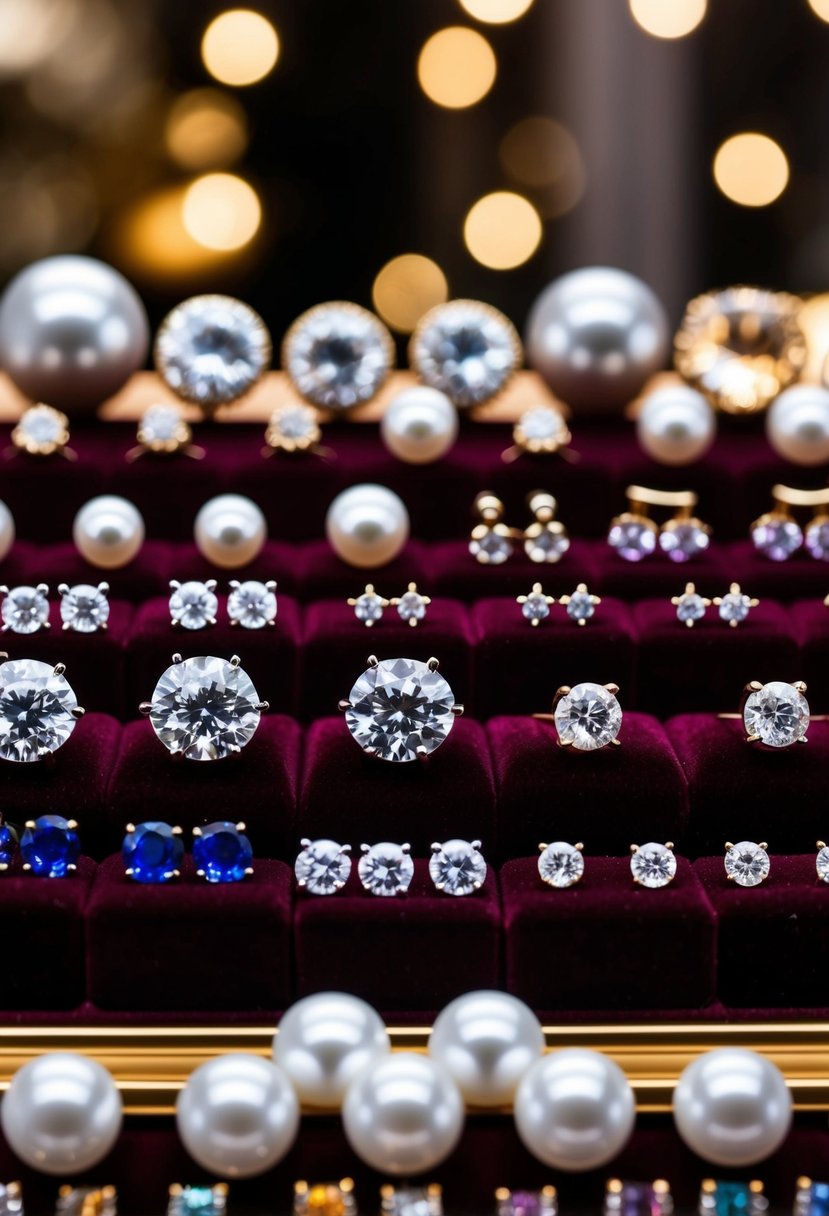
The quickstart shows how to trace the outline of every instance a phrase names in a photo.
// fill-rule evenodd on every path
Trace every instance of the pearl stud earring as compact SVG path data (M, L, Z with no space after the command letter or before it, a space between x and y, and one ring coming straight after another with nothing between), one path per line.
M263 513L256 503L249 498L236 494L221 494L209 500L198 511L194 524L194 540L199 553L212 565L226 569L235 569L252 563L262 550L267 539L267 524Z
M399 460L413 464L433 463L441 459L449 452L456 441L459 429L458 413L454 404L444 392L424 385L416 385L395 396L386 408L380 423L380 436L387 449Z
M677 467L689 465L701 459L710 448L716 436L717 426L715 414L709 402L703 394L684 384L672 384L652 390L642 399L636 421L638 442L647 455L660 464Z
M90 500L77 512L73 524L73 540L80 554L90 565L104 569L115 569L124 567L136 557L142 546L145 535L144 521L136 507L126 499L115 495L101 495Z

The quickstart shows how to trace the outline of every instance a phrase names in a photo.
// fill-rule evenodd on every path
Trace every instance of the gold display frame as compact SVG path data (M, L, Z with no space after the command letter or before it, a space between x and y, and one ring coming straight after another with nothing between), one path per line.
M771 1059L781 1070L791 1091L796 1111L829 1111L829 1021L797 1022L720 1022L633 1024L548 1025L544 1027L548 1050L579 1046L599 1050L614 1059L626 1073L634 1091L639 1112L670 1111L672 1091L683 1068L701 1053L724 1046L750 1047ZM14 1072L31 1059L48 1051L69 1050L90 1056L108 1068L119 1086L128 1116L167 1115L173 1111L177 1095L193 1068L217 1054L238 1051L269 1057L274 1031L262 1026L223 1027L119 1026L44 1026L22 1025L0 1029L0 1093L6 1089ZM394 1050L426 1051L429 1028L392 1025L388 1027Z

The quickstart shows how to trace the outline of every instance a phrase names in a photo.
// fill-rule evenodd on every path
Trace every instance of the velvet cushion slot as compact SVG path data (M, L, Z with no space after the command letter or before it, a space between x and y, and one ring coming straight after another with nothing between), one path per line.
M823 713L829 711L829 609L820 598L791 604L791 622L800 642L800 672L808 685L807 696L812 710ZM829 571L827 571L827 586L829 586Z
M705 1006L715 995L716 917L690 862L679 856L675 880L662 889L645 889L632 881L629 859L586 856L583 880L570 888L556 891L541 882L535 859L523 858L505 863L500 874L504 912L506 988L539 1012L579 1008L594 1010L692 1008ZM555 966L545 965L545 960L555 960Z
M558 746L554 724L521 717L492 718L487 726L498 792L499 856L508 858L533 854L539 842L560 839L584 842L589 853L624 853L632 842L682 840L688 816L686 785L682 770L661 724L646 715L625 712L619 736L622 745L581 754Z
M366 583L405 589L409 581L415 581L424 593L433 594L436 589L431 547L410 538L399 555L381 567L368 569L351 566L339 558L326 540L314 540L302 547L301 597L307 602L329 599L343 600L361 593Z
M185 856L180 879L157 885L139 884L126 877L121 856L109 856L99 867L86 912L88 997L101 1009L130 1010L194 1009L207 1011L244 1008L251 1011L283 1009L291 1000L291 873L283 862L253 859L253 874L239 883L211 884L197 878L192 855Z
M135 602L164 593L170 578L177 576L172 569L172 547L167 541L149 538L145 540L136 557L127 565L118 569L106 570L93 566L84 560L72 544L61 542L40 548L36 555L31 553L28 564L28 576L31 582L44 582L54 589L63 581L67 584L109 582L111 599L121 599ZM67 533L71 527L71 518L65 521Z
M769 598L787 601L809 597L823 597L829 584L829 563L812 559L804 546L785 561L773 561L756 550L750 540L742 540L729 545L726 553L729 580L739 581L744 590L762 599ZM805 528L807 520L803 518L802 523ZM747 522L745 531L747 535L749 527Z
M459 994L476 989L498 987L500 978L500 911L496 879L491 868L480 891L459 898L438 892L430 881L427 860L415 859L415 875L405 897L378 897L363 891L355 869L360 850L355 849L352 874L344 890L332 896L314 896L298 890L295 908L295 937L297 996L325 990L338 990L357 994L386 1013L401 1009L435 1011Z
M482 726L472 719L457 718L446 741L423 761L395 763L366 755L350 734L343 718L328 718L316 720L307 731L295 844L302 837L327 837L356 846L386 840L411 843L413 855L426 855L432 842L451 838L482 839L484 855L490 860L495 834L495 800L494 783L487 742Z
M522 540L517 539L512 557L501 565L481 564L469 551L469 536L465 539L443 542L430 546L422 564L431 577L431 586L442 594L465 600L478 599L490 596L514 596L527 593L535 581L541 582L546 593L556 596L573 591L578 583L586 582L592 591L597 589L598 569L595 559L595 542L572 538L569 549L558 563L534 563L525 556ZM468 530L478 521L472 519Z
M638 562L631 562L624 559L608 545L606 539L599 543L596 557L598 581L602 592L628 601L652 597L667 598L680 593L688 581L693 581L701 588L715 587L727 589L728 582L738 577L730 570L727 558L727 546L712 537L709 549L698 557L683 563L671 561L661 550ZM751 585L747 583L747 589L752 590Z

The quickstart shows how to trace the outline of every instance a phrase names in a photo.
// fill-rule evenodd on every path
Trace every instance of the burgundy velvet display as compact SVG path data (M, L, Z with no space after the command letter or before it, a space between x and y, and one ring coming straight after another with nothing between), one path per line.
M253 875L238 883L210 884L196 876L192 855L186 854L180 879L157 885L138 884L125 876L121 854L109 857L98 867L87 908L87 979L89 999L102 1009L135 1011L248 1009L252 1011L283 1009L292 999L291 948L291 872L283 862L253 859Z
M536 860L530 857L507 862L500 871L505 938L506 988L541 1013L580 1008L595 1010L698 1008L707 1004L715 993L716 919L710 903L688 860L678 857L676 877L669 886L655 890L645 889L632 881L629 859L586 856L583 880L564 890L552 889L540 880Z
M689 628L677 619L675 607L667 599L643 601L632 606L639 638L639 670L637 706L661 717L697 711L717 711L734 709L746 682L756 679L762 682L783 678L781 674L806 670L800 662L795 631L789 614L778 602L764 601L750 611L749 618L734 629L719 619L717 607L712 604L704 618ZM727 593L727 585L715 589L699 584L696 590L710 597ZM677 585L676 594L681 595L685 584Z
M0 875L0 920L4 924L3 958L0 970L0 1006L7 1010L70 1010L83 1001L85 989L84 909L95 870L94 863L85 857L78 858L77 871L62 878L36 877L22 871L19 856L8 873Z
M114 570L102 570L91 565L84 560L70 541L62 541L41 547L30 555L26 579L31 583L44 582L54 589L62 582L72 585L78 583L96 584L101 581L107 581L111 589L110 594L113 599L123 599L135 602L162 594L167 590L170 578L178 577L175 568L172 545L165 540L151 537L145 540L137 556L127 566ZM67 534L71 528L71 515L63 521ZM0 563L0 574L6 578L4 563Z
M511 598L479 600L471 610L475 638L474 665L475 712L481 719L499 714L525 714L548 711L555 690L562 685L586 681L618 682L628 705L634 699L636 642L629 608L618 601L604 598L587 624L581 628L567 617L564 606L553 605L550 616L534 628L522 615L520 606Z
M415 859L415 875L405 897L378 897L363 891L356 870L359 848L354 849L355 863L347 886L334 896L318 897L297 891L295 909L295 954L297 997L328 989L356 993L382 1010L436 1010L465 991L500 986L500 909L496 877L491 867L480 891L460 898L437 891L429 878L427 861L421 857Z
M498 595L511 597L528 592L536 581L541 582L545 592L556 596L573 591L578 583L584 582L594 591L598 576L595 554L595 543L574 538L567 552L558 563L534 563L525 555L522 542L517 539L513 556L501 565L480 564L468 551L469 535L468 530L465 539L432 544L421 557L425 580L441 594L468 600Z
M773 751L745 743L741 720L720 720L715 715L693 714L670 718L665 728L687 777L691 812L686 850L693 855L719 852L727 840L767 840L773 852L799 852L810 846L825 829L827 776L829 769L829 723L811 723L807 744Z
M829 609L819 598L791 604L791 622L800 644L800 668L808 685L808 698L812 712L829 712Z
M379 659L403 656L425 661L432 656L439 658L440 670L452 687L457 702L466 703L469 697L472 631L466 606L457 601L436 596L427 609L427 616L413 628L400 618L395 607L386 608L382 619L369 628L355 618L352 608L344 601L325 601L305 606L299 689L301 716L305 719L330 715L342 699L347 697L355 681L366 668L367 657L374 652ZM404 594L407 584L395 586L382 572L377 572L376 591L387 599ZM429 592L428 585L418 585L423 595ZM364 588L357 586L353 595L359 595Z
M683 773L662 726L649 716L629 712L625 713L619 736L622 745L582 754L558 746L554 725L527 717L492 718L487 725L498 794L498 855L506 858L533 854L539 842L559 839L584 842L588 853L626 853L630 844L652 840L681 842L689 814Z
M356 855L360 844L389 840L411 843L413 855L427 855L430 843L450 838L481 839L485 856L491 859L495 835L495 786L484 728L473 719L456 718L448 739L424 761L394 763L367 756L351 736L342 717L318 719L307 729L301 789L295 837L328 837L353 846Z
M290 851L301 743L300 728L293 719L277 714L264 714L254 736L239 755L211 762L172 758L146 720L129 723L123 729L121 744L110 783L107 812L94 841L98 856L119 849L126 823L156 818L181 826L188 835L192 827L216 820L245 821L255 856L281 856Z
M172 544L170 560L171 577L179 580L216 578L220 591L226 590L227 582L232 579L240 580L255 579L262 581L274 580L278 583L277 594L295 594L304 564L304 552L303 547L272 538L267 540L257 557L245 566L233 569L217 568L200 554L192 541ZM168 580L161 589L162 594L169 595ZM189 529L192 535L192 520Z
M639 562L628 562L613 551L605 541L596 543L597 584L602 592L628 601L653 597L668 598L681 593L687 581L694 581L699 588L713 587L727 591L729 581L738 577L730 571L727 545L713 540L705 553L685 563L674 562L660 551Z
M823 597L829 585L829 562L813 560L805 548L801 549L785 562L773 561L757 551L747 538L727 546L728 579L738 581L746 591L760 598L774 598L787 601L809 597Z
M717 983L719 992L726 1005L747 1006L825 1007L829 1002L829 978L825 964L829 947L829 885L816 879L815 852L807 855L780 856L770 844L771 867L768 879L756 888L743 888L726 878L722 856L699 858L694 867L716 912L719 924Z
M436 585L432 562L432 549L411 538L395 559L378 569L360 569L348 565L336 555L326 540L314 540L302 546L300 560L302 598L308 602L333 598L341 601L360 594L367 582L404 589L411 580L417 582L424 592L434 593Z

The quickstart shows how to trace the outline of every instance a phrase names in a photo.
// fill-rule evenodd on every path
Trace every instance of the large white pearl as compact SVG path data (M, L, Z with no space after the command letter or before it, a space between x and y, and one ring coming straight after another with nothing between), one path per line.
M635 1120L635 1103L631 1088L623 1071L608 1057L588 1049L567 1049L547 1055L532 1066L519 1084L515 1097L514 1116L518 1134L529 1151L548 1166L568 1171L586 1171L604 1166L622 1151L632 1132Z
M8 507L4 502L0 501L0 560L6 557L13 545L16 533L14 521L12 514Z
M705 1052L685 1068L674 1091L673 1104L674 1118L680 1137L698 1156L715 1165L736 1167L756 1164L771 1155L788 1135L792 1117L792 1099L781 1072L771 1061L751 1050L734 1047Z
M431 463L440 460L452 447L456 441L459 429L458 412L448 397L439 390L425 386L415 386L400 393L390 402L381 420L380 427L381 438L390 452L402 461L415 464Z
M274 1058L293 1084L302 1104L323 1109L339 1108L350 1082L367 1065L390 1052L390 1040L383 1020L369 1004L357 997L340 992L324 992L309 996L295 1003L282 1017L273 1047Z
M360 568L375 568L391 562L404 547L409 535L410 525L408 512L400 497L382 485L364 483L352 487L337 495L330 505L326 517L326 531L329 542L337 555L349 565Z
M224 1178L244 1178L261 1174L281 1161L292 1145L298 1132L300 1113L296 1094L283 1072L269 1061L247 1053L231 1053L214 1058L194 1069L177 1099L176 1116L179 1135L189 1154L205 1169Z
M815 385L802 384L793 386L785 390L773 401L766 414L766 435L771 446L778 455L795 464L807 466L819 465L829 461L829 390Z
M73 416L88 414L119 389L146 358L149 341L149 325L144 307L136 291L120 273L101 261L82 256L64 255L42 259L25 268L10 282L0 303L0 363L18 388L32 400L48 402Z
M46 1053L22 1066L14 1075L0 1107L0 1119L5 1137L16 1155L27 1165L41 1172L54 1175L75 1175L93 1167L109 1153L119 1136L122 1123L122 1100L112 1076L102 1065L91 1059L74 1053Z
M476 1106L500 1106L512 1102L518 1084L531 1065L538 1060L544 1049L544 1036L540 1023L530 1008L517 998L502 992L485 990L467 993L457 998L444 1008L435 1021L428 1043L429 1054L457 1083L466 1102Z
M238 494L222 494L206 502L196 516L194 527L195 543L200 553L213 565L228 569L242 567L253 561L261 551L267 538L267 525L262 510L250 499Z
M401 1052L377 1061L362 1072L347 1090L342 1111L343 1127L351 1147L364 1162L381 1173L402 1176L417 1174L436 1167L453 1151L462 1133L464 1121L463 1099L454 1081L428 1056Z
M655 389L644 397L637 420L637 437L642 448L652 459L662 464L675 466L688 465L700 459L708 451L716 436L716 421L714 412L708 400L698 391L682 384L675 384Z
M137 555L144 541L145 529L143 518L137 508L130 501L115 495L101 495L90 500L78 511L73 524L73 538L78 551L91 565L104 569L115 569L125 566Z
M536 298L527 323L526 346L528 358L555 394L583 414L616 412L639 393L646 380L667 362L670 332L666 312L653 291L638 278L613 267L589 267L566 274L555 280Z

